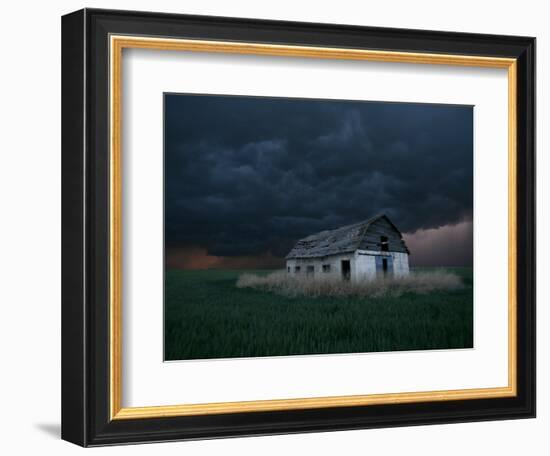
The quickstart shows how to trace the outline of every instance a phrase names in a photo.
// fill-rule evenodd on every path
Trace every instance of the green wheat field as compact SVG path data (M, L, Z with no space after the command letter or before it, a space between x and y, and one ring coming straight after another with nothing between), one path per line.
M165 286L165 360L177 360L294 355L469 348L473 347L473 303L472 268L445 268L461 277L464 287L457 290L435 291L425 294L408 293L398 297L284 297L265 291L235 286L238 277L245 272L266 274L272 271L200 270L166 270Z

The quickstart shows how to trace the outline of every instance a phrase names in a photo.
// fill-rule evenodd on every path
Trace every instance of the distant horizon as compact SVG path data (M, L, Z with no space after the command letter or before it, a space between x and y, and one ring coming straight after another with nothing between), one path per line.
M286 266L285 257L276 257L270 256L266 258L248 257L221 257L209 255L206 250L195 249L189 250L170 249L165 258L167 269L194 270L249 270L253 269L262 270L284 269ZM439 236L428 233L424 229L411 234L403 232L403 237L410 251L409 260L411 268L436 267L474 267L470 261L468 252L464 252L464 259L458 258L457 263L451 264L440 263L445 256L445 242L447 238L444 233L439 232ZM432 255L427 258L415 255L413 251L417 244L428 243L433 247L434 243L440 255ZM455 238L473 233L469 226L472 222L463 222L454 226L448 227L446 229L455 231ZM420 252L430 249L426 248ZM207 264L214 264L208 267Z
M297 240L317 232L354 223L385 212L401 231L411 253L411 267L450 267L473 266L473 111L471 106L450 105L209 95L165 94L165 262L168 269L275 269L284 267L284 258Z

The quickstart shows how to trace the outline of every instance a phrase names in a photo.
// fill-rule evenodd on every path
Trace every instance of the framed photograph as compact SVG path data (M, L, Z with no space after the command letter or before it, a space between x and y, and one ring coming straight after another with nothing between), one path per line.
M535 38L86 9L62 17L62 177L63 181L62 438L83 446L535 417Z

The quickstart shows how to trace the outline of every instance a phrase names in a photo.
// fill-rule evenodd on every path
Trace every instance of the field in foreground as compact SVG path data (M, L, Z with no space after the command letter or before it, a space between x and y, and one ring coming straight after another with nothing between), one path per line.
M446 268L462 278L463 287L455 290L435 291L426 294L406 293L398 297L385 297L369 298L360 296L324 297L283 297L268 291L235 287L238 277L245 271L213 270L166 270L165 298L165 359L170 360L342 353L461 348L473 347L473 297L471 268ZM247 271L259 274L265 274L271 271Z

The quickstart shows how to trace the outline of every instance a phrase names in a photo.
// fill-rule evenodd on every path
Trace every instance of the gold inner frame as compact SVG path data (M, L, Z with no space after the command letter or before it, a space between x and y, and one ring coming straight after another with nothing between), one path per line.
M269 411L421 402L510 397L517 395L517 337L516 333L517 317L517 164L517 60L511 58L380 51L371 50L229 42L111 35L110 41L110 244L110 419L130 419L263 411ZM122 407L122 335L122 236L122 147L121 143L122 111L122 51L127 48L150 49L168 51L186 51L295 57L324 59L355 60L496 68L503 68L508 70L508 281L508 383L506 387L358 395L265 400L236 402L185 404L166 406Z

